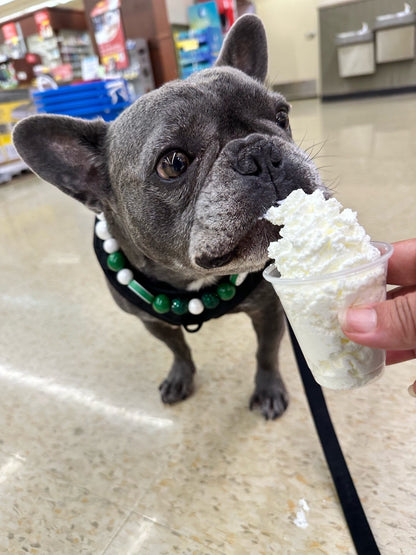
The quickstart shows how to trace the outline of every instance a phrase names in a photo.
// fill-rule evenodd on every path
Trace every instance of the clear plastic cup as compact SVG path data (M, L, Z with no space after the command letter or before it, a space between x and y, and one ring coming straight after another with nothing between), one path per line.
M386 299L386 277L388 260L393 252L393 247L387 243L371 242L382 254L378 259L364 265L352 269L315 277L300 279L282 279L273 263L264 270L264 278L272 284L281 302L307 362L316 381L322 386L332 389L343 390L363 386L381 374L385 363L385 351L362 346L348 339L343 333L339 323L338 315L351 306L375 303Z

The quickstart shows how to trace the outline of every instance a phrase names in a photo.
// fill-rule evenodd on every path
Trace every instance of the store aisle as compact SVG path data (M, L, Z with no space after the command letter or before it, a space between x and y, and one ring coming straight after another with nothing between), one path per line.
M121 312L112 301L92 253L92 216L85 208L28 173L0 186L0 309L0 553L135 555L139 554L354 554L354 550L313 426L287 336L281 351L281 368L291 396L290 407L279 421L267 422L247 408L253 385L255 339L249 320L243 315L234 315L206 323L200 333L188 336L198 368L195 394L185 402L171 407L162 406L157 388L170 366L170 353L147 333L139 321ZM310 152L339 200L359 212L359 219L374 239L390 241L416 236L416 94L321 105L315 100L294 103L292 119L293 136ZM416 377L416 361L389 367L379 381L360 390L344 393L326 392L330 410L358 490L382 554L407 553L416 540L416 444L414 440L416 405L406 388Z

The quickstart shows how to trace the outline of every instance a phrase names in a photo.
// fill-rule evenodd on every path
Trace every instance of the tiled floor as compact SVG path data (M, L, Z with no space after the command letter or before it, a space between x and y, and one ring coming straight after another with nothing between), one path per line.
M188 336L198 368L196 393L182 405L162 406L157 389L170 364L170 353L147 334L140 322L116 309L90 249L92 218L85 208L28 174L0 186L0 318L0 549L1 553L134 555L139 554L354 554L354 549L315 433L287 336L281 354L283 373L291 395L290 407L279 421L267 422L246 408L253 384L255 343L249 320L243 315L234 315L206 325L200 333ZM294 103L292 121L295 138L316 155L316 162L340 202L359 211L360 220L374 239L390 241L416 236L416 95L320 105L316 100ZM326 392L329 408L369 520L383 555L416 553L416 401L407 394L407 387L416 376L416 361L387 368L382 378L372 385L347 393Z

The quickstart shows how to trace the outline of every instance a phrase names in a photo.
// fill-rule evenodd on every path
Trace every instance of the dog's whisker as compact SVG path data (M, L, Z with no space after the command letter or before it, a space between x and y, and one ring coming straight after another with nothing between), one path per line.
M325 158L337 158L338 160L339 156L338 155L330 154L319 154L319 157L320 159Z
M309 162L317 158L320 154L325 146L327 142L326 140L319 143L316 143L312 145L307 149L305 151L309 158ZM313 152L313 149L317 147L319 147L319 149L315 152Z
M329 165L325 165L323 166L317 166L317 170L320 171L330 169L334 166Z
M300 148L302 148L302 146L306 138L306 132L307 134L306 130L302 138L297 144L299 147Z
M306 150L307 151L314 151L312 150L318 147L319 147L319 151L317 152L320 152L324 146L328 143L328 140L326 139L321 140L323 141L318 141L310 145Z

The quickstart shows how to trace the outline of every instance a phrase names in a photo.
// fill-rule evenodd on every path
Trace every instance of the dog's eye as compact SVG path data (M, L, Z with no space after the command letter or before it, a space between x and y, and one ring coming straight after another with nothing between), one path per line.
M289 125L289 116L287 112L283 110L282 110L277 113L276 117L276 121L279 126L283 129L287 129Z
M188 157L184 152L178 151L171 151L163 156L159 161L157 165L156 170L159 176L164 179L174 179L178 177L184 173L187 169L190 163Z

